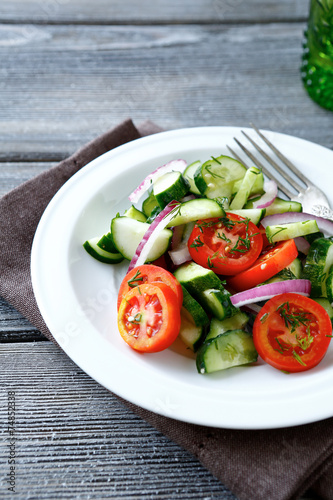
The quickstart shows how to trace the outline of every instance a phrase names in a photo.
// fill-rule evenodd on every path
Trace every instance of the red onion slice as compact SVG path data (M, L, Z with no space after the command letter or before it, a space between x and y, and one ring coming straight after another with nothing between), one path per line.
M261 221L261 224L265 227L272 225L281 225L289 223L298 222L303 222L309 220L316 220L318 225L319 230L326 235L333 235L333 221L307 213L303 212L287 212L280 214L275 214L264 217Z
M129 200L133 203L137 203L144 193L150 188L152 184L157 178L166 173L173 171L178 171L183 172L187 164L185 160L181 159L176 159L178 160L173 160L159 167L148 175L140 184L129 196Z
M182 237L181 241L176 245L171 245L171 250L168 252L173 264L177 266L189 261L193 259L191 256L188 249L188 240L195 224L195 222L190 222L185 225L185 228L183 228ZM174 231L181 226L177 226L173 228Z
M296 237L295 236L294 241L298 250L299 251L305 255L307 255L309 251L310 247L310 243L303 237L299 236L301 237Z
M311 281L304 279L297 279L293 280L289 280L262 285L236 294L230 297L233 306L240 307L248 304L267 300L279 294L292 292L307 296L309 296L311 288Z
M172 201L158 214L154 220L150 225L141 241L138 246L134 255L130 263L128 268L128 272L134 268L141 265L145 263L150 251L154 244L157 238L160 233L167 225L174 216L175 212L179 209L180 203L176 201Z
M264 183L264 189L265 193L261 196L261 198L254 202L253 203L253 208L257 208L262 209L267 207L271 205L277 196L278 191L277 184L272 180L265 180Z
M176 226L172 227L173 235L171 241L171 249L174 250L181 244L183 236L184 230L185 225L179 225L181 226Z
M187 244L183 244L174 250L171 250L168 252L171 259L174 265L178 266L186 262L188 262L192 260L192 258L189 252Z

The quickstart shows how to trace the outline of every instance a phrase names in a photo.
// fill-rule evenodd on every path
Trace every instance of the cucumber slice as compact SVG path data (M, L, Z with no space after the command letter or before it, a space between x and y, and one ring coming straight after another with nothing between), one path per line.
M302 207L301 203L293 201L283 199L276 197L272 204L266 207L266 215L272 215L278 213L283 213L292 211L293 212L302 212ZM253 198L247 202L244 208L253 208L253 202L258 200L260 196Z
M149 217L153 214L152 213L157 207L160 208L158 203L152 191L151 191L146 199L143 201L142 206L142 212L148 217Z
M147 218L147 216L142 212L136 208L132 205L131 207L124 212L124 216L132 218L141 222L146 222Z
M117 253L118 252L113 242L111 232L109 232L101 237L97 243L97 246L103 250L104 250L107 252L113 253Z
M266 208L266 216L271 215L278 213L293 212L302 212L302 204L298 202L295 201L285 200L277 197L272 204L267 207Z
M181 324L179 333L179 337L184 343L184 344L194 352L196 352L199 346L200 346L205 335L205 329L203 325L199 325L199 326L194 323L193 318L183 306L181 309Z
M230 199L233 191L233 186L236 181L243 178L247 170L239 161L227 156L219 156L206 162L195 172L194 181L199 191L208 198L213 199L219 197L226 197Z
M169 172L159 177L154 183L153 191L156 199L159 205L162 209L170 202L174 200L180 201L189 191L189 185L188 181L184 178L180 172L172 171L174 172Z
M280 241L291 239L309 234L318 232L319 230L316 220L306 220L308 221L290 223L281 225L280 226L276 225L266 226L266 235L270 243L274 243Z
M318 238L312 243L305 261L302 277L311 281L311 297L327 297L326 292L326 281L329 271L333 264L333 241L325 238Z
M209 289L202 292L198 298L198 300L206 311L207 311L216 318L220 320L224 320L226 318L230 318L237 310L233 305L230 299L231 294L226 290L222 287L221 289Z
M255 181L250 191L249 196L262 195L264 192L264 187L263 189L264 183L264 177L261 171L260 172L256 177ZM235 182L233 188L233 197L237 193L239 189L242 182L242 179ZM260 198L260 196L257 197Z
M221 319L232 316L237 310L232 304L230 298L230 293L225 290L219 277L212 271L192 262L181 265L175 272L174 275L177 279L199 303L207 313Z
M194 179L194 175L198 168L202 166L200 161L196 161L187 166L183 174L184 178L188 181L190 186L189 191L194 194L199 195L201 194L195 183Z
M246 172L235 196L231 202L230 207L231 210L238 210L243 208L247 201L251 193L251 191L255 183L257 176L261 174L261 171L255 167L250 167Z
M299 258L296 258L292 263L275 275L264 283L263 284L273 283L275 282L284 281L292 279L300 279L302 274L302 266L301 262Z
M86 251L94 258L99 261L103 263L112 264L120 263L123 259L123 255L117 251L113 252L108 251L103 249L100 245L101 240L105 240L106 236L101 237L103 238L98 237L87 240L83 245Z
M134 257L137 247L146 233L150 226L149 224L132 219L128 217L123 216L112 219L111 224L111 232L114 243L117 249L126 259L130 260ZM162 256L168 249L172 236L172 231L168 229L163 229L159 234L147 258L146 262L151 262Z
M301 261L299 258L295 258L289 266L287 266L297 279L301 278L302 272L303 270Z
M182 284L193 297L198 301L197 296L202 294L203 291L214 288L217 289L222 289L223 287L221 281L215 273L211 270L205 268L194 262L190 262L180 266L174 273L174 275L178 281Z
M326 277L325 284L326 296L331 304L332 302L333 304L333 266L331 266L327 274L327 279Z
M332 326L333 324L333 309L329 299L325 297L318 297L313 299L314 300L318 303L325 309L329 316L331 320Z
M306 235L305 234L305 238L310 244L311 245L315 240L319 238L323 238L324 236L324 234L323 233L319 231L320 232L313 233Z
M201 219L213 218L218 217L225 217L225 212L221 205L215 201L209 199L201 198L188 201L183 203L178 207L174 217L172 218L167 227L177 226Z
M227 318L221 321L215 318L212 318L209 331L205 339L205 342L222 334L230 330L234 330L243 329L249 320L249 316L245 313L241 311L239 311L230 318Z
M243 208L245 209L235 210L228 210L228 212L233 213L240 216L248 219L256 225L258 225L259 224L261 219L265 216L265 209L247 209Z
M225 332L214 338L209 340L202 345L198 351L196 362L198 372L202 374L215 372L229 368L255 362L258 357L251 335L243 330L238 329Z
M195 326L201 326L209 324L209 317L201 306L187 290L182 284L183 294L183 307L188 313L190 315Z

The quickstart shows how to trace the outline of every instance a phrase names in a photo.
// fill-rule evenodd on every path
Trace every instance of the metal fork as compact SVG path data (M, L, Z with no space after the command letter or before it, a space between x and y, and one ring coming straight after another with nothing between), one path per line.
M242 131L247 140L251 143L260 154L289 184L297 192L292 192L281 180L277 178L276 173L266 168L264 164L234 136L235 142L257 167L263 171L268 178L275 181L280 191L286 195L290 200L302 203L304 213L309 213L329 219L333 219L333 212L330 207L329 202L325 194L315 185L287 158L271 143L255 125L251 124L251 126L259 136L269 147L280 161L285 165L283 169L278 162L255 142L246 132ZM235 158L248 167L240 157L228 146L228 148ZM289 171L293 172L298 180L291 176ZM304 187L300 185L300 180L304 185Z

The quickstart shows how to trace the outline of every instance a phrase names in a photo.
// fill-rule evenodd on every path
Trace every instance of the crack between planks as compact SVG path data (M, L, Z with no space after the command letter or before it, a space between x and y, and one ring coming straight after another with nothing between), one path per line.
M216 18L204 20L200 19L181 20L179 21L172 19L159 20L157 19L149 21L147 20L137 21L122 19L110 22L104 19L96 20L87 20L83 21L74 19L60 20L49 20L46 22L42 20L30 19L22 19L18 20L12 19L2 19L0 16L0 24L9 25L17 25L32 24L38 26L111 26L140 26L144 27L157 26L170 26L209 25L213 26L228 25L265 25L278 23L283 24L297 24L307 22L307 16L298 16L293 18L270 18L258 20L248 19L239 20L235 19L225 19L217 20Z

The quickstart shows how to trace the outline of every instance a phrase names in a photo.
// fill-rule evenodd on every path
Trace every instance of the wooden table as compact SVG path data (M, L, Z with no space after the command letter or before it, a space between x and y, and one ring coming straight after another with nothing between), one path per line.
M299 73L302 38L308 7L308 0L157 0L150 2L142 0L1 0L0 8L0 195L4 194L24 181L49 168L91 139L130 115L136 124L148 118L167 129L197 126L223 125L246 126L252 120L261 127L295 135L331 147L333 114L320 108L309 99L302 87ZM1 379L1 426L4 438L1 443L1 499L13 498L4 477L8 472L6 436L8 390L16 392L17 474L15 499L102 498L229 499L236 498L191 456L130 412L113 396L84 373L63 353L43 336L5 301L0 300Z

